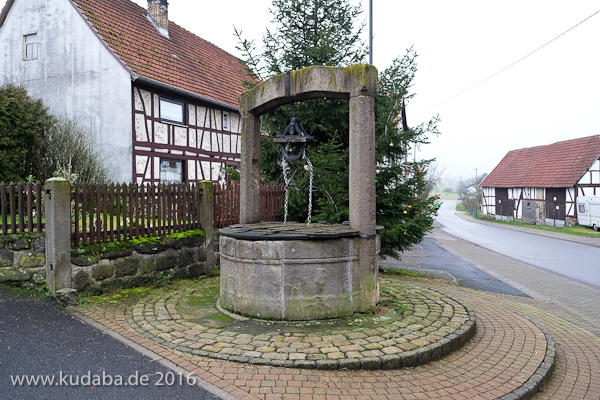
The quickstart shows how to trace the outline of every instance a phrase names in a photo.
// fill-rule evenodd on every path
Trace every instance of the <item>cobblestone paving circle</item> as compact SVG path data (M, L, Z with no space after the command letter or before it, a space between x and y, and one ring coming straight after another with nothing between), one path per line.
M350 318L341 326L330 321L311 322L315 328L308 332L285 332L277 322L272 323L272 330L259 334L240 333L224 328L218 329L186 318L179 313L179 305L199 290L195 287L164 293L161 297L146 296L129 307L126 313L127 320L137 332L161 345L189 354L224 360L260 365L318 369L369 369L393 369L421 365L438 359L463 346L475 332L475 313L453 299L437 291L423 287L402 283L398 279L381 278L380 283L387 308L402 318L386 318L387 313L382 313L378 316ZM364 328L363 320L369 320L371 328Z
M139 345L194 374L200 379L240 399L247 400L274 400L283 398L291 400L378 400L383 398L408 400L425 399L461 400L470 399L497 399L510 400L530 398L535 394L535 399L569 400L575 398L598 399L600 376L600 340L592 333L537 308L547 303L538 301L477 291L429 280L379 276L382 288L416 285L446 294L477 311L477 328L473 337L457 351L437 361L413 368L369 370L336 370L284 368L272 364L262 365L235 362L203 356L180 350L171 342L158 342L149 338L149 332L141 329L133 320L133 313L145 313L146 307L139 308L141 300L153 304L147 308L148 316L154 316L158 297L162 298L163 307L169 311L178 309L172 298L183 289L168 288L164 291L154 291L159 297L149 296L142 300L134 296L110 297L110 301L89 304L84 308L76 310ZM543 375L550 376L554 350L557 362L553 378L545 383L543 392L537 392Z

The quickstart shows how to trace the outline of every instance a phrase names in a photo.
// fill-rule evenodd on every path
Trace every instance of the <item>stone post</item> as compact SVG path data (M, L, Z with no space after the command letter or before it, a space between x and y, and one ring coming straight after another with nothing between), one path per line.
M200 181L199 186L202 191L202 198L200 207L201 211L201 216L200 214L202 228L205 232L206 269L207 274L213 271L215 267L214 252L214 190L212 181Z
M242 142L241 155L240 199L240 224L247 224L260 223L261 217L260 172L260 117L254 115L246 111L242 113L242 125L241 138Z
M70 185L67 180L60 178L51 178L44 183L45 191L44 197L45 211L46 269L46 287L55 295L58 290L72 287L71 254L71 212Z
M349 213L349 220L351 228L359 230L359 262L355 265L353 275L353 297L355 310L365 312L373 308L377 302L379 290L377 286L379 242L376 233L376 197L375 178L376 178L374 97L362 95L355 96L351 95L349 107L350 127Z
M376 222L375 155L375 131L374 96L358 96L350 98L349 110L350 124L350 155L349 188L349 221L352 229L358 229L361 235L375 235Z

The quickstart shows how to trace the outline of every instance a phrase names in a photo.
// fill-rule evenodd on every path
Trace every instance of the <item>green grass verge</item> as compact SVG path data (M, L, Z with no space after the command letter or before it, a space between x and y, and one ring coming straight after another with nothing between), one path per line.
M493 220L486 220L495 223L526 228L572 235L587 237L600 238L600 232L596 232L590 227L580 225L567 227L557 227L545 225L533 225L518 221L509 221ZM458 202L456 208L457 211L467 212L462 202ZM472 214L471 218L475 218Z
M590 227L580 225L567 227L558 227L543 225L534 225L528 224L518 221L508 221L488 220L491 222L507 225L527 228L559 233L573 235L588 237L600 238L600 232L596 232Z
M462 202L458 202L456 208L457 211L467 212L467 210L464 206Z

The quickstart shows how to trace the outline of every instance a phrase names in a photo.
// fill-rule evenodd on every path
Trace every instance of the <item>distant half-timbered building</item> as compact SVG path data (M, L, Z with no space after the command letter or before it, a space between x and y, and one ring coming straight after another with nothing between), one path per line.
M481 183L482 195L482 214L501 220L520 220L532 224L563 226L576 224L577 218L576 200L578 196L600 196L600 135L558 142L548 145L510 151Z
M73 118L92 133L92 138L110 159L115 180L122 182L153 183L166 182L193 182L201 180L217 180L223 167L240 165L240 116L237 106L238 94L245 90L244 82L250 81L246 66L234 56L168 20L168 5L166 0L149 0L147 10L128 0L9 0L0 14L0 84L22 84L32 97L41 98L55 115Z

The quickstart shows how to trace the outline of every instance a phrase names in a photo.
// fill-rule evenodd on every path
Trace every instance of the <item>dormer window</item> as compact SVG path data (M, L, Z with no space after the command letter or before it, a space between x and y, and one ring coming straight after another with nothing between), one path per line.
M30 33L32 34L27 34L23 36L23 60L32 60L37 59L38 55L38 44L37 33Z
M178 101L160 97L160 119L164 121L169 122L180 124L185 124L185 103Z

